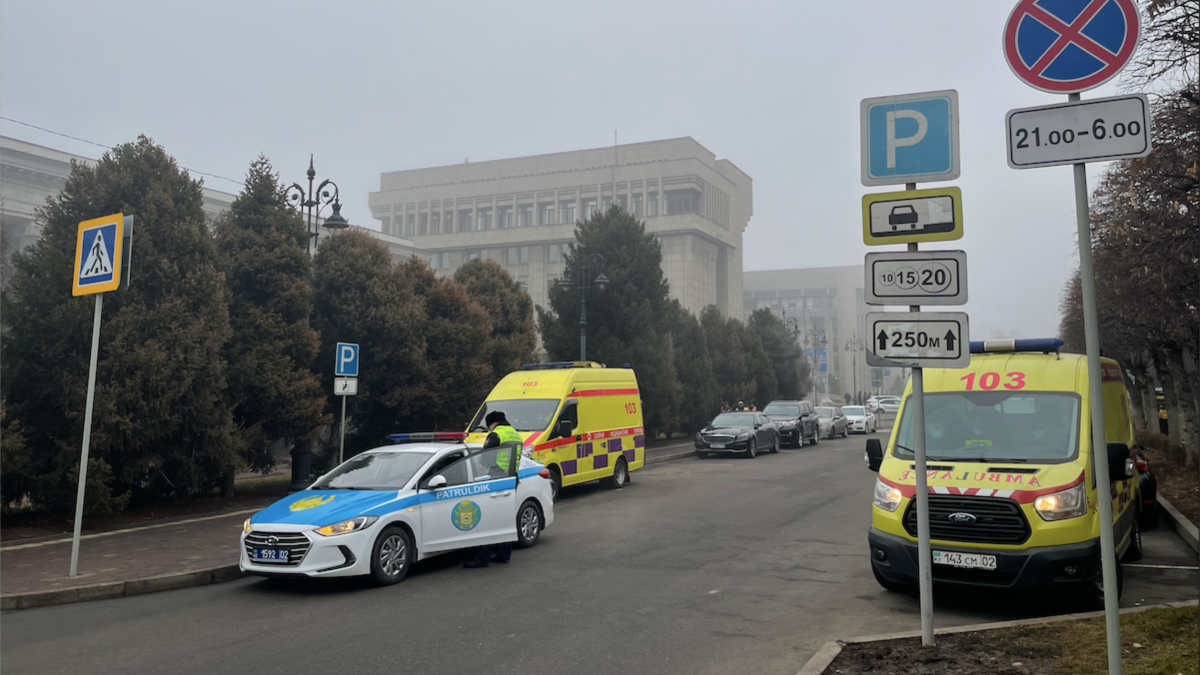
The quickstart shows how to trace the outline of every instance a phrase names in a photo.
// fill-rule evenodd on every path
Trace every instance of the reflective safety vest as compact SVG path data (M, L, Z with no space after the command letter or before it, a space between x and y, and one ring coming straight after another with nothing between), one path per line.
M523 438L517 431L510 426L506 425L498 425L492 431L499 438L501 448L514 448L519 452L523 444ZM496 463L498 467L505 471L509 471L509 459L510 453L506 452L502 452L497 455Z

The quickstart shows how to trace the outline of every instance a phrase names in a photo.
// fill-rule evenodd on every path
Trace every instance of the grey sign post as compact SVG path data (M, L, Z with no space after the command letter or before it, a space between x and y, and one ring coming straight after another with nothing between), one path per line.
M346 414L346 405L347 397L357 395L357 385L358 381L356 377L336 377L334 383L335 395L342 397L340 433L338 463L344 462L344 447Z

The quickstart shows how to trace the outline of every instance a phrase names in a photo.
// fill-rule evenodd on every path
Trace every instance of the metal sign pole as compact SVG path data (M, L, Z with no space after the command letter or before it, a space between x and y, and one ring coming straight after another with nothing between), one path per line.
M85 493L93 410L103 298L104 293L97 293L95 305L85 415L75 515L69 576L74 579L77 575L77 568Z
M342 400L340 435L339 450L338 463L341 464L344 460L345 423L346 417L346 402L347 396L343 395Z
M913 409L913 447L916 478L916 506L917 514L919 589L922 641L922 646L934 646L932 579L932 556L930 543L928 481L926 470L925 426L923 368L915 366L912 370L912 397L910 403ZM907 251L914 252L919 251L917 243L908 243ZM905 190L916 190L916 183L908 183ZM920 312L920 305L912 305L909 312Z
M1107 640L1107 655L1110 675L1121 675L1122 671L1117 566L1113 526L1112 502L1109 496L1110 477L1107 459L1107 444L1105 428L1097 312L1087 186L1086 164L1078 163L1073 166L1080 263L1080 272L1085 334L1085 344L1088 369L1093 469L1095 476L1100 527L1101 560ZM1079 93L1069 94L1069 101L1080 101Z

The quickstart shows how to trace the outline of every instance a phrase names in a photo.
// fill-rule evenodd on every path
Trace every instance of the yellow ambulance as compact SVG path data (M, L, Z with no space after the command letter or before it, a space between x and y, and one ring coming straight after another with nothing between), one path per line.
M629 472L641 468L645 461L645 439L639 389L634 371L628 368L609 368L594 362L554 362L527 365L503 378L490 393L468 429L467 442L483 443L488 433L484 420L493 411L503 411L509 422L524 438L524 451L550 470L553 494L556 499L561 487L596 480L615 490L622 487L629 481Z
M925 418L933 581L1010 590L1058 588L1076 590L1090 607L1103 607L1097 499L1105 495L1112 500L1118 557L1131 561L1141 557L1136 474L1132 449L1134 442L1130 403L1119 364L1111 359L1101 359L1107 447L1096 449L1090 441L1088 370L1085 356L1059 353L1061 339L974 342L968 369L925 369ZM867 442L867 465L877 472L868 540L873 572L878 582L888 590L908 590L918 583L915 468L910 384L886 448L876 438ZM1112 485L1096 486L1093 461L1108 462Z

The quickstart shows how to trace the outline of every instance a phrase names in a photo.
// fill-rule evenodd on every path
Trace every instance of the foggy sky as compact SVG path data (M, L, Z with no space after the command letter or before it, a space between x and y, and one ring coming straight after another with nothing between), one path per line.
M972 338L1056 335L1060 291L1077 262L1071 167L1012 171L1005 162L1004 115L1009 109L1065 101L1065 97L1038 92L1018 81L1003 61L1000 31L1016 0L864 0L857 2L508 2L88 2L4 0L0 2L0 115L109 145L148 135L188 167L238 180L204 179L208 187L237 193L250 160L266 153L287 182L302 181L312 152L319 178L333 178L341 188L345 216L353 223L379 229L367 206L367 192L378 189L380 172L612 145L614 128L623 144L689 135L754 178L754 214L745 233L745 270L862 264L861 196L893 189L862 187L859 177L859 100L871 97L953 88L960 94L962 166L965 238L923 248L961 248L968 252ZM1 121L3 134L96 158L104 150ZM1084 99L1117 94L1112 83L1084 94ZM1090 165L1090 187L1104 165Z

